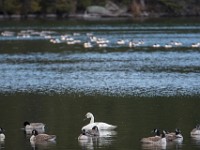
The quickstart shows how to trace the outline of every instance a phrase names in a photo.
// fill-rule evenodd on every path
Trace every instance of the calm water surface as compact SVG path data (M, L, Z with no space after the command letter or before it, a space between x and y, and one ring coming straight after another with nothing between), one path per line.
M0 72L1 126L5 128L6 139L5 143L1 143L2 149L112 149L189 149L194 150L200 148L200 140L195 140L190 137L190 132L200 120L199 106L200 70L200 47L192 47L192 45L200 43L200 22L198 19L190 20L181 20L173 19L166 22L162 20L140 21L85 22L77 21L27 21L23 22L1 21L0 28ZM85 115L89 110L94 114L97 121L102 121L119 126L114 133L108 136L84 143L78 142L77 137L79 136L81 127L89 122L89 120L83 121ZM151 132L153 128L158 128L172 131L176 128L180 128L184 137L183 143L168 143L166 147L146 147L139 142L142 137L151 136ZM25 120L29 120L33 122L44 122L48 133L57 135L57 142L52 144L38 145L32 147L29 142L28 138L21 129L22 125ZM95 37L107 40L106 47L99 47L99 45L90 41L90 37ZM84 48L83 44L89 41L92 43L93 48ZM129 47L129 41L133 41L139 45L133 47ZM125 44L121 45L117 44L117 40L124 40ZM155 43L159 44L160 48L152 48ZM165 44L171 44L172 48L166 48ZM76 40L77 44L70 44L68 43ZM175 46L175 42L182 44ZM52 43L52 39L58 43Z

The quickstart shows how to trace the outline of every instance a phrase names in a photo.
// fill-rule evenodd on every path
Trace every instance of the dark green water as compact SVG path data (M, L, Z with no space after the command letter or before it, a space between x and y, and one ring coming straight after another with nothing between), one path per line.
M144 147L140 142L140 138L150 136L152 129L157 128L172 131L178 127L182 132L184 139L182 143L169 143L162 149L180 149L184 150L188 149L193 150L200 148L200 141L190 138L190 132L200 120L199 106L200 82L200 47L192 47L192 44L198 44L200 41L200 21L197 19L168 19L168 21L159 20L127 21L86 22L80 21L0 21L0 99L1 107L0 111L1 117L0 126L6 129L6 141L0 145L5 149L19 149L23 150L34 149L30 144L29 139L21 129L24 121L38 122L42 122L46 124L46 133L57 135L57 142L49 145L36 145L35 149L55 149L59 150L66 149L160 149L160 147ZM79 143L77 139L82 130L80 129L90 121L88 120L83 121L87 112L93 112L96 121L101 121L116 125L118 126L114 135L107 137L100 138L96 141L84 143ZM91 35L108 41L107 46L102 48L96 43L91 41L93 48L84 48L83 43L90 41ZM75 44L67 44L67 39L62 40L62 36L80 41ZM138 43L142 41L145 42L134 47L129 47L130 40ZM122 45L117 44L117 40L124 40L126 44ZM160 44L159 49L152 46L156 43ZM172 48L166 48L165 44L171 44ZM51 39L59 41L55 44L51 42ZM178 46L174 44L175 41L182 44Z
M17 95L10 96L1 96L1 124L6 130L5 135L6 133L5 149L32 149L28 139L20 129L25 120L44 122L46 125L47 133L56 134L57 136L57 143L52 145L46 145L44 149L84 149L84 147L94 149L143 149L140 140L143 137L150 136L152 129L157 128L164 129L172 131L176 128L180 128L184 137L183 144L177 144L171 143L167 145L166 149L176 149L177 147L180 149L198 149L200 145L190 137L190 132L196 124L200 121L199 106L199 97L190 97L152 98L138 98L134 97L128 98L111 97L93 96L89 97L83 96L64 96L56 95L52 96L32 95ZM103 138L96 143L87 143L83 148L76 138L79 136L81 127L87 124L89 120L83 121L85 114L89 111L93 113L97 121L102 121L119 126L116 130L117 134L111 137Z

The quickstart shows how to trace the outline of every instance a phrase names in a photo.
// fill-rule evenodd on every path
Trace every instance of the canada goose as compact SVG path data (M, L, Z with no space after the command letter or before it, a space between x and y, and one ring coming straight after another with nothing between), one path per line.
M79 135L78 140L88 140L90 138L87 134L85 130L83 129L81 134Z
M156 132L156 136L149 137L143 138L142 137L141 142L147 144L162 145L166 145L166 141L165 132L164 130L161 135L158 129Z
M5 136L4 131L5 131L1 126L0 128L0 141L4 141L5 140Z
M31 134L32 133L32 129L33 131L34 129L38 131L36 132L43 133L44 133L45 129L45 124L43 123L31 123L27 121L25 121L24 124L24 128L27 134Z
M94 117L92 113L88 112L86 115L86 118L91 118L91 119L89 124L83 127L82 126L82 130L87 130L85 131L90 130L95 126L97 126L99 130L111 130L116 128L118 126L108 124L103 122L94 122Z
M87 135L92 136L99 136L99 131L97 126L95 126L91 129L93 130L88 130L87 133Z
M91 130L87 130L87 132L84 128L82 131L82 132L78 138L78 140L87 140L92 137L98 137L99 135L99 131L97 126L94 126Z
M180 141L180 143L183 139L183 135L182 137L180 129L175 129L175 132L167 133L166 132L166 137L167 141Z
M32 136L30 138L30 142L42 142L51 141L55 141L56 137L56 135L41 134L38 134L38 131L34 129L32 132Z
M190 132L191 136L200 136L200 124L197 124L195 128L191 130L193 131Z

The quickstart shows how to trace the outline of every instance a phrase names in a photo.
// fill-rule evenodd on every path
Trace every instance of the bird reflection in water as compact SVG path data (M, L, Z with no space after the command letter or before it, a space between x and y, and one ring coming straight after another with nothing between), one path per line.
M0 141L0 149L6 148L5 147L5 141Z
M161 145L151 144L143 143L142 145L142 149L149 150L162 150L166 149L166 145Z
M56 141L45 141L39 142L31 141L30 143L33 149L33 150L40 149L48 149L56 145Z
M116 131L112 131L104 130L99 131L97 127L95 127L90 131L88 131L82 130L82 132L78 138L79 145L84 149L93 149L97 147L103 147L111 145L113 140L113 136L116 136L117 134L117 132Z

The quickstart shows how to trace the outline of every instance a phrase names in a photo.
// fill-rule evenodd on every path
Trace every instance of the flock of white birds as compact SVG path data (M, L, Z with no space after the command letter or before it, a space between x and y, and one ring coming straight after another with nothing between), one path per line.
M58 44L63 43L69 45L74 45L76 44L82 46L87 49L87 48L98 47L110 47L111 45L118 46L134 48L135 47L143 47L141 46L148 47L157 48L161 47L165 48L184 47L188 47L188 46L189 45L184 45L184 43L179 41L175 41L172 39L164 44L162 43L155 43L151 45L145 43L148 42L148 39L134 39L134 36L133 39L126 38L112 39L104 38L106 37L104 34L103 38L101 35L95 35L95 33L79 33L75 32L73 33L61 34L57 32L53 31L44 31L26 30L22 30L18 32L8 31L2 31L1 33L1 37L8 40L12 37L13 39L14 37L18 40L23 40L21 39L27 40L36 39L44 40L48 40L52 43L54 44ZM197 43L190 43L189 47L194 48L200 48L200 42L195 42ZM108 35L112 37L109 33Z

